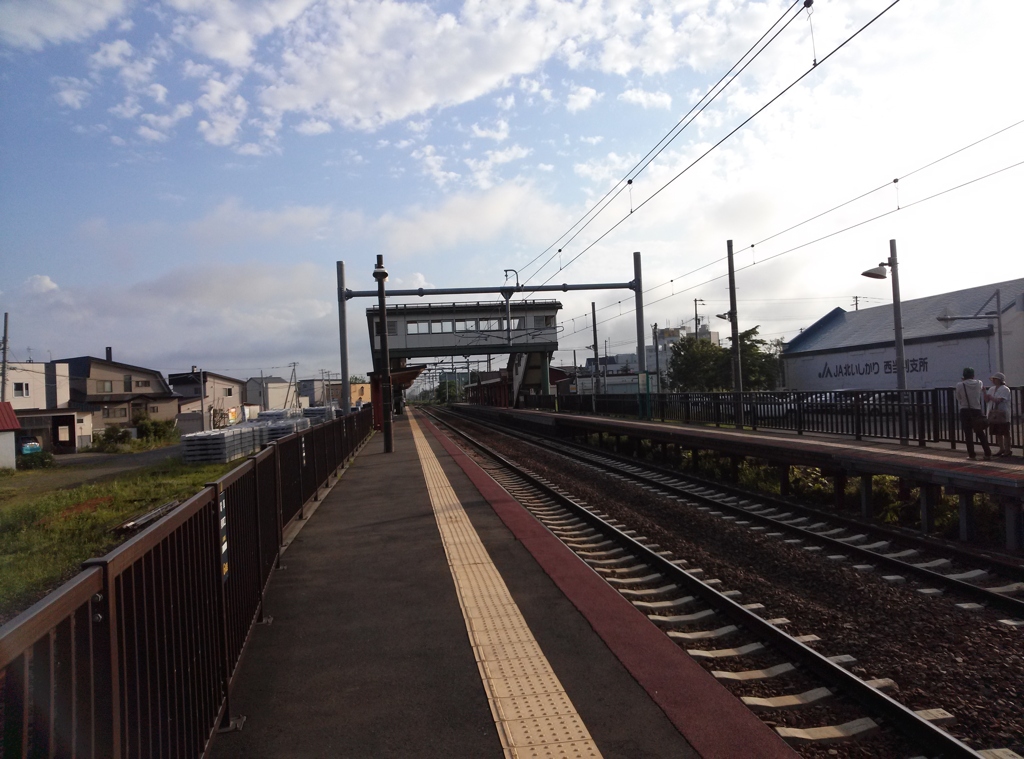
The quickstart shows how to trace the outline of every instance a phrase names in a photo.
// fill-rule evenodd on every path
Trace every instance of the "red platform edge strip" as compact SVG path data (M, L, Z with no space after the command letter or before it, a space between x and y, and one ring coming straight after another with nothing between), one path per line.
M720 683L585 564L428 420L418 414L419 419L460 467L505 524L591 625L594 630L684 737L702 757L728 759L744 756L791 758L798 755L778 735L762 722Z

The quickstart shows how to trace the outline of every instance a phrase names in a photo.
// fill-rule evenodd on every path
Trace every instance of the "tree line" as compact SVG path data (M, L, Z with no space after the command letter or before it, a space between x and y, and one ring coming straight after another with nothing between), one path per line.
M733 353L731 349L717 345L709 340L691 337L672 344L668 364L667 375L671 389L678 392L703 392L729 390L733 389ZM782 383L781 360L782 340L768 341L758 337L758 326L739 333L742 381L743 390L775 390Z

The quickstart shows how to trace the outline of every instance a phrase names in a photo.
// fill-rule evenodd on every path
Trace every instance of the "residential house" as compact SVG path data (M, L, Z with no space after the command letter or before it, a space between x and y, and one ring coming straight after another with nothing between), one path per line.
M85 356L63 359L70 367L70 406L78 411L91 413L93 430L100 435L107 426L130 427L133 419L144 413L155 421L173 421L177 415L179 396L175 394L159 371L113 361L111 349L107 348L106 359Z
M251 378L246 382L245 393L245 404L250 405L256 405L262 410L293 408L304 408L309 406L308 399L301 396L296 386L281 377L273 376Z
M17 415L25 435L37 436L44 450L59 453L75 452L80 447L91 444L92 422L90 415L76 413L75 409L70 407L70 366L62 361L30 362L8 362L7 367L4 397L11 405Z
M178 414L178 425L183 434L208 429L217 429L242 421L242 407L246 383L242 380L198 369L195 365L190 372L168 374L168 381L174 392L180 395Z
M69 368L65 362L30 362L8 362L6 366L6 379L3 395L4 399L10 402L14 411L67 408L70 399Z
M11 402L0 402L0 469L14 469L16 465L16 451L17 437L21 427L18 419L14 412Z

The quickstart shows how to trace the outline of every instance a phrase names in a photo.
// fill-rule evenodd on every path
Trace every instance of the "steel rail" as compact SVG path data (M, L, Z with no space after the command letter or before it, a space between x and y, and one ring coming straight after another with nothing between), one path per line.
M616 527L466 433L445 422L431 412L426 413L453 431L498 464L520 477L587 523L624 545L672 582L683 585L689 593L697 596L746 629L753 631L774 647L853 699L869 712L883 719L922 748L944 758L982 756L961 741L840 666L700 580Z
M597 452L561 441L554 443L490 424L484 420L472 419L476 423L605 469L610 470L651 487L692 499L697 499L796 536L809 537L832 549L845 552L894 570L906 573L956 592L1000 610L1024 618L1024 599L1017 599L943 574L939 572L878 553L791 524L704 496L695 495L685 489L651 479L643 474L602 463L596 459L603 458L626 467L636 467L679 480L691 479L701 486L716 489L731 497L757 499L774 508L795 510L803 514L833 520L846 528L869 531L876 537L904 541L964 563L987 563L994 573L1001 571L1015 581L1022 581L1020 568L983 559L975 556L888 532L863 523L759 494L693 477L685 473L624 459L606 452Z

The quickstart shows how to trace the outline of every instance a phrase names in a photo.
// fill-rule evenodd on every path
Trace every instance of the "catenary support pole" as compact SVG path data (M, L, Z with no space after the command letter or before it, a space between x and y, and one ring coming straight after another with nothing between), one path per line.
M733 379L735 398L735 415L737 428L743 428L744 424L743 414L742 395L743 390L741 356L739 336L733 248L733 240L727 240L728 277L730 301L731 338L733 351Z
M596 397L598 393L599 370L600 366L596 316L596 304L592 301L592 333L593 341L594 363L592 377L592 390L593 410L596 414Z
M897 388L899 392L899 432L901 445L909 445L909 433L907 419L907 409L908 401L905 357L897 256L896 243L895 239L891 239L889 243L890 249L890 256L888 262L892 277L893 305L896 357L897 365Z
M634 287L636 310L636 323L638 374L639 385L638 390L640 400L639 409L639 418L644 419L648 418L649 388L649 379L647 375L645 344L646 327L644 322L643 307L643 295L641 253L637 251L633 253L634 273Z
M345 296L345 263L339 260L336 265L337 271L338 300L339 308L339 339L341 370L341 382L342 388L339 406L342 417L350 413L351 403L351 395L347 332L347 300Z

